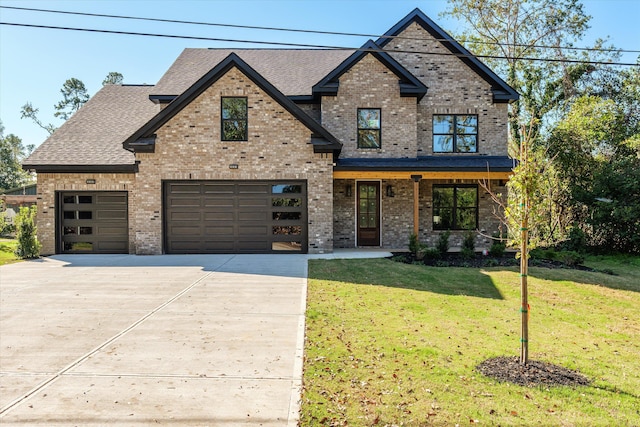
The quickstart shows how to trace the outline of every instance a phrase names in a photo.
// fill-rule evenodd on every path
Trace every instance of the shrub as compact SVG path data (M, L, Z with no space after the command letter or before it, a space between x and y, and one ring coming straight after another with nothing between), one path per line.
M474 253L475 249L475 233L471 231L469 231L465 233L462 244L462 250L467 249Z
M577 251L562 251L557 254L557 260L568 266L572 266L581 265L585 261L585 257Z
M420 244L419 244L417 236L415 233L411 233L409 237L409 246L408 244L409 251L415 255L418 252Z
M433 260L440 259L441 255L440 251L436 248L424 248L423 251L425 260Z
M436 245L437 250L442 254L444 254L448 252L449 248L449 242L450 234L451 234L450 230L446 230L440 234L437 242Z
M472 249L463 246L461 250L460 254L463 259L471 259L475 257L475 251Z
M533 248L529 254L531 259L544 260L550 260L552 261L557 259L557 252L552 248Z
M506 248L506 241L501 234L496 232L492 236L492 243L489 249L489 254L493 257L499 258L503 256L505 252Z
M38 258L40 253L41 245L37 239L37 228L35 222L36 213L37 211L35 205L30 208L26 207L21 207L16 219L16 226L18 245L16 252L17 256L24 259Z

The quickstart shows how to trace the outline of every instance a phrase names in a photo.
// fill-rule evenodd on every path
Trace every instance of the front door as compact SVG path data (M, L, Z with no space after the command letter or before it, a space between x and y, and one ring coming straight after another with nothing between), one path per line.
M357 242L358 246L380 246L380 211L379 207L380 193L380 182L357 182L357 199L358 197L357 214Z

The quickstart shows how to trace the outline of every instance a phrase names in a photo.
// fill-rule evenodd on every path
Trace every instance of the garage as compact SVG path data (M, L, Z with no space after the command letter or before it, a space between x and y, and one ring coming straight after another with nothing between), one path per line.
M202 253L306 253L308 244L307 219L307 187L305 181L168 181L163 183L164 235L164 248L166 253L177 254Z
M99 254L120 253L128 253L128 197L127 192L57 192L57 221L59 225L57 229L57 253L95 253Z

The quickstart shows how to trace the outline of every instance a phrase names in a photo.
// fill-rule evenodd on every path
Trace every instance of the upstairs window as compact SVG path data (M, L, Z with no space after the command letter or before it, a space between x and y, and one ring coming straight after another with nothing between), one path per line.
M433 120L433 153L477 153L477 148L478 120L478 115L434 115Z
M380 148L381 144L381 109L358 109L357 112L358 138L358 148Z
M247 97L223 97L221 101L221 109L222 113L221 117L222 121L221 126L221 135L223 141L246 141L248 138L247 113Z
M477 229L478 215L478 187L475 185L433 185L433 230L473 230Z

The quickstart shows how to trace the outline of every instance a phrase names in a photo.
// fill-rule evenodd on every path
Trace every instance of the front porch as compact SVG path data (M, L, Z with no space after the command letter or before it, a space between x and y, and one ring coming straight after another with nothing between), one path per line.
M488 237L499 230L500 224L495 204L480 183L488 182L493 192L506 195L506 183L511 171L429 171L425 170L399 171L334 171L334 250L379 248L397 251L407 249L410 235L416 233L420 242L434 246L441 232L451 230L450 245L453 251L459 248L467 231L476 231L476 247L479 251L492 245Z

